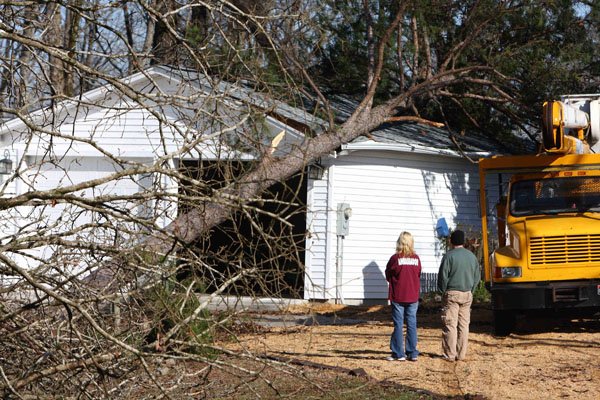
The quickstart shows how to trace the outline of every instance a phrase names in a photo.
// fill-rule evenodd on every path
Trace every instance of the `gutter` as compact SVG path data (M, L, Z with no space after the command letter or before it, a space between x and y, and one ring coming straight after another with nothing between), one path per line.
M440 149L419 145L379 143L370 141L366 142L362 142L345 144L341 146L342 151L351 152L356 151L373 150L380 151L384 150L408 153L423 154L430 154L448 156L462 158L464 154L472 158L487 158L497 154L496 153L485 151L471 151L459 152L455 150L447 149Z

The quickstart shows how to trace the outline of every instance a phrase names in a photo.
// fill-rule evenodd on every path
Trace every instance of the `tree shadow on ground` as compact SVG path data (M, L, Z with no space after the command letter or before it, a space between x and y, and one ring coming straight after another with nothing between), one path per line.
M577 317L557 314L543 315L528 314L518 317L513 333L517 335L525 335L549 332L571 333L586 332L600 332L600 315L584 317ZM374 306L341 306L334 310L312 311L315 322L324 325L331 324L338 325L343 324L348 325L364 323L373 323L392 324L391 307L387 305L376 305ZM484 302L472 305L470 332L493 335L493 314L490 303ZM441 304L437 302L420 303L417 316L419 327L437 329L441 329Z

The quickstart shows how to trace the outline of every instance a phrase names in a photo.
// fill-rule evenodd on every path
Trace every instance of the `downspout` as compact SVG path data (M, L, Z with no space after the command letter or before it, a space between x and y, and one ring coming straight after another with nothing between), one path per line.
M336 304L344 304L342 289L342 284L343 262L343 244L344 236L338 234L337 237L336 265Z
M331 266L330 262L331 258L331 251L332 243L331 234L334 228L333 214L332 210L334 210L333 203L333 186L334 164L327 167L327 187L326 194L327 192L326 203L326 225L325 232L326 240L325 249L326 249L324 270L323 297L326 300L330 300L332 296L330 293L330 287L331 289L330 280L331 276L330 271Z

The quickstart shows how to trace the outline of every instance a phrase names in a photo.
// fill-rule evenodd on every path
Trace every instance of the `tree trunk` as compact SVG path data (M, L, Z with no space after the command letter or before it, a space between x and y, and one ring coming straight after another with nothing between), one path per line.
M71 8L66 10L65 29L66 27L65 38L65 46L68 52L68 56L73 59L76 55L76 49L78 40L79 31L80 15ZM64 92L67 97L71 97L75 95L74 84L73 68L72 64L64 63L63 76L64 88ZM77 0L73 2L74 9L81 5L81 0Z
M253 171L244 176L240 180L213 194L210 202L205 202L191 211L176 218L167 229L174 237L178 241L189 244L213 227L229 218L236 208L251 199L256 197L275 183L283 181L302 169L319 157L334 151L343 144L347 143L355 138L372 130L384 123L393 112L394 107L390 102L372 109L368 107L356 113L336 131L324 133L313 138L307 138L302 147L295 148L291 153L282 158L275 158L268 156L262 159ZM172 242L160 236L149 241L147 245L154 250L164 254L172 250Z
M62 26L61 9L57 3L52 2L47 5L45 12L45 17L48 24L48 28L44 39L48 46L60 49L63 47L63 41L65 33ZM48 83L52 94L59 97L65 94L65 72L63 64L60 58L55 57L49 54L48 57L49 82Z

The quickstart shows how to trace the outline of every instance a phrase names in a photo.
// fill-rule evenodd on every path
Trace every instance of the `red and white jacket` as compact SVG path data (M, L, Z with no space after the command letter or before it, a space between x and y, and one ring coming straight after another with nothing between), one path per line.
M385 272L386 278L389 284L389 290L388 299L393 302L398 303L413 303L418 301L420 289L421 263L420 259L416 254L409 256L405 256L402 254L394 254L388 261Z

